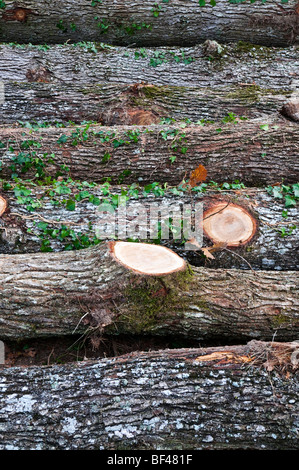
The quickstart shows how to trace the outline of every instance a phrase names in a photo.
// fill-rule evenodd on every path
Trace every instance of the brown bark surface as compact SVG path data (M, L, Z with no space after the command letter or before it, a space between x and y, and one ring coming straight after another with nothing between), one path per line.
M35 175L35 167L28 165L28 173L21 173L26 168L20 165L15 168L15 161L18 155L24 154L33 161L38 156L44 161L46 173L54 177L60 171L63 165L68 167L71 176L75 179L93 181L100 183L109 178L112 184L118 184L122 176L126 173L126 184L137 182L149 184L155 181L177 185L184 179L188 179L192 171L201 164L206 168L208 180L221 183L238 180L250 186L270 185L282 182L289 184L299 182L299 165L298 156L299 125L286 120L269 118L244 121L237 119L233 122L182 127L180 125L122 126L105 127L99 126L70 126L62 129L53 127L34 130L33 129L0 127L0 157L2 161L1 176L6 178L16 171L27 178ZM46 162L51 154L51 163Z
M270 45L285 46L296 42L298 33L298 21L297 0L291 0L282 6L276 0L269 0L264 4L257 2L253 4L248 3L232 4L226 0L218 0L215 8L208 4L204 7L200 7L197 0L187 1L173 0L169 3L158 2L154 3L150 0L134 2L134 10L129 3L118 0L96 3L95 7L89 0L78 0L75 5L72 0L44 2L42 3L37 0L15 2L7 0L1 16L1 42L14 41L36 43L62 43L68 40L75 42L82 41L102 41L119 44L155 45L174 44L183 46L196 44L206 39L213 39L223 42L241 40Z
M298 450L299 389L297 364L298 346L288 343L265 343L252 341L245 346L199 349L182 349L132 354L116 358L47 367L13 368L0 370L2 385L0 389L1 449L27 450L126 449L158 449L162 450L195 449Z
M160 277L136 274L115 261L109 251L109 246L105 243L89 249L62 253L41 253L29 255L1 255L0 260L1 271L0 338L17 339L51 336L68 335L75 331L89 335L129 333L134 334L175 335L199 340L261 338L270 340L274 335L279 340L295 340L298 336L299 327L298 306L298 272L220 270L194 268Z

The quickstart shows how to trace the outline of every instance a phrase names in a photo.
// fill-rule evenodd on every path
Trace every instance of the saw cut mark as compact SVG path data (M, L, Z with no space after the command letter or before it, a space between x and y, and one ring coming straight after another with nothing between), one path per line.
M7 207L7 203L5 199L4 198L0 196L0 216L2 216L2 215L5 211Z
M141 274L150 275L164 275L183 270L186 268L186 261L168 248L151 244L126 242L119 241L112 244L112 254L117 261L129 269Z
M203 228L205 235L215 243L224 243L228 246L238 246L246 244L252 239L256 231L256 222L253 216L241 206L225 202L220 203L216 203L203 214Z

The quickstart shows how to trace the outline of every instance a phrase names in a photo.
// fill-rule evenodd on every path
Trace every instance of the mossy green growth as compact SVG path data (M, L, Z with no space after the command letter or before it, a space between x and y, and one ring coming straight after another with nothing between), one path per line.
M292 90L288 89L274 89L264 88L257 85L249 85L251 86L237 87L231 92L226 95L226 99L234 99L242 101L246 101L248 103L253 103L259 101L261 96L268 95L282 95L289 96L292 94Z
M270 48L265 46L253 44L248 42L242 41L238 41L238 42L235 47L235 52L237 53L239 52L243 54L248 53L250 53L256 56L263 58L265 58L273 56L273 50Z
M277 315L273 315L271 318L272 323L275 328L285 325L290 324L292 320L291 319L290 317L284 314L279 314Z
M189 290L193 277L193 272L188 265L185 271L161 277L143 277L132 275L130 282L124 293L126 300L125 314L118 321L127 332L131 331L138 334L146 333L150 332L161 323L165 324L167 320L173 321L175 316L180 316L185 304L184 293Z
M169 86L158 86L155 85L151 86L144 86L138 96L131 96L130 98L132 106L139 106L145 109L152 109L152 105L158 104L159 107L162 102L167 103L170 97L172 104L178 103L180 99L185 92L185 87Z
M160 86L153 85L149 86L146 86L142 88L142 92L144 96L148 99L153 99L167 97L172 97L176 95L177 93L181 94L185 89L185 87L181 86L180 87L176 86Z

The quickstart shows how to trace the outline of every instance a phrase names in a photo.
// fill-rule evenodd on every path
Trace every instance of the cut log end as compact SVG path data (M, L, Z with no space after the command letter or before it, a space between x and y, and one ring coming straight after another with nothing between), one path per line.
M234 204L223 202L215 204L206 211L203 216L203 228L205 235L215 243L223 243L229 246L238 246L247 244L252 239L256 232L257 225L254 217L241 206Z
M5 211L7 207L7 202L4 198L0 196L0 216L2 216L2 215Z
M186 264L185 260L169 249L165 247L144 243L120 242L110 242L110 247L111 253L115 260L127 268L139 274L153 276L158 276L167 275L176 272L186 270Z

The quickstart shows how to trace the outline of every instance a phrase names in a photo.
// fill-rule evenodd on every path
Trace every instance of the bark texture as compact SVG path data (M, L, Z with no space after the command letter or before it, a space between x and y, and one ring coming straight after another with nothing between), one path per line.
M112 47L106 44L92 43L83 43L48 46L18 45L0 45L0 63L1 79L5 83L13 82L28 83L49 83L86 86L93 84L149 84L159 86L169 86L210 88L214 90L227 85L251 84L273 91L286 90L298 87L298 69L299 65L298 50L295 46L284 48L264 47L240 41L236 44L218 45L220 52L210 50L212 40L189 48L138 48Z
M244 40L262 44L285 46L295 42L298 34L298 9L296 0L291 0L282 6L276 0L269 0L264 4L257 2L253 4L244 3L236 5L224 0L218 0L215 9L210 5L200 7L197 0L188 1L174 0L167 4L160 2L154 3L150 0L134 2L134 8L127 2L120 0L98 3L94 6L88 0L78 0L75 6L71 0L40 3L36 0L29 1L5 1L6 8L2 10L1 27L1 41L6 42L14 41L36 43L62 43L68 40L75 41L103 41L116 44L159 45L167 44L186 45L195 44L206 39L215 39L221 42Z
M64 450L89 449L99 450L142 449L166 450L191 449L219 449L298 450L299 410L298 397L299 393L298 372L294 371L291 354L297 354L294 345L251 341L247 346L187 350L183 349L131 354L117 358L58 366L2 369L1 374L2 383L0 389L1 449L34 450L60 449ZM284 368L293 370L289 379L279 372ZM270 372L275 363L281 367Z
M299 138L299 125L288 121L269 117L264 119L245 121L237 120L233 123L186 127L174 126L144 126L106 127L94 126L68 127L63 129L51 128L34 130L21 128L0 128L2 170L0 175L6 178L15 172L17 156L23 154L33 161L38 156L44 161L46 173L54 177L64 164L74 179L89 180L100 183L109 178L112 184L118 184L122 175L126 174L125 182L129 184L137 181L147 184L157 181L177 185L185 178L189 178L192 171L201 163L207 170L209 180L221 183L239 180L250 186L257 186L275 184L282 181L286 184L299 182L298 142ZM28 165L27 172L22 173L26 166L19 164L16 170L27 178L35 175L36 167ZM56 154L47 164L47 155ZM268 130L263 129L268 123Z
M189 338L201 340L253 338L270 340L274 335L279 340L294 340L298 338L299 326L298 272L293 272L218 270L186 267L186 271L160 277L139 275L115 262L110 253L106 243L89 249L62 253L43 253L28 255L0 255L1 270L0 337L4 339L17 339L67 335L75 331L89 335L129 333L185 336Z
M162 210L162 230L166 230L170 210L178 211L196 207L195 202L201 203L204 211L216 202L222 202L239 204L249 211L257 219L257 233L248 245L229 249L221 249L213 254L215 259L206 261L206 265L215 268L231 268L252 269L291 270L299 269L297 252L299 247L298 226L298 207L288 208L288 218L283 218L284 201L268 195L264 190L251 189L223 192L209 191L203 194L187 193L176 196L167 193L162 197L153 194L141 195L137 199L128 193L125 210L121 205L119 211L117 205L119 201L114 198L122 193L120 191L105 195L105 187L99 186L89 190L84 199L76 203L75 196L82 191L75 188L71 194L59 196L48 196L53 187L32 190L29 200L21 197L21 201L9 192L4 193L8 200L8 211L1 217L1 243L0 248L2 253L27 253L40 251L41 247L58 251L86 246L85 236L91 244L98 233L98 238L111 239L116 236L120 239L132 238L147 239L147 231L152 230L149 240L159 238L157 224L148 225L142 211ZM164 231L161 236L163 244L170 247L194 265L203 265L205 261L200 252L186 251L179 241L182 237L180 232L177 236L178 241L165 239ZM75 210L66 210L66 200L75 200ZM36 203L41 206L32 212L26 208ZM208 238L203 237L203 246L213 245ZM98 196L97 206L89 200ZM107 210L106 202L111 211L105 216L103 211ZM125 225L125 229L117 232L116 229ZM74 232L66 234L65 228ZM44 240L49 240L49 244L45 245ZM103 233L98 231L104 227ZM284 230L286 236L281 236ZM179 218L175 225L179 225Z
M65 123L71 121L79 124L85 121L95 121L104 125L135 124L148 124L159 122L161 118L171 118L177 120L189 119L195 122L202 119L219 120L225 117L229 112L249 118L265 117L280 110L287 100L293 96L293 89L279 90L266 90L253 86L240 86L224 87L217 89L211 88L177 87L145 88L145 92L140 95L136 92L135 87L110 85L87 85L83 88L79 86L39 83L24 83L10 82L5 85L5 101L0 107L0 116L1 122L6 124L18 121L25 121L42 123L46 121L50 123L60 122ZM141 119L135 120L136 113L141 113ZM146 113L150 113L147 118Z

